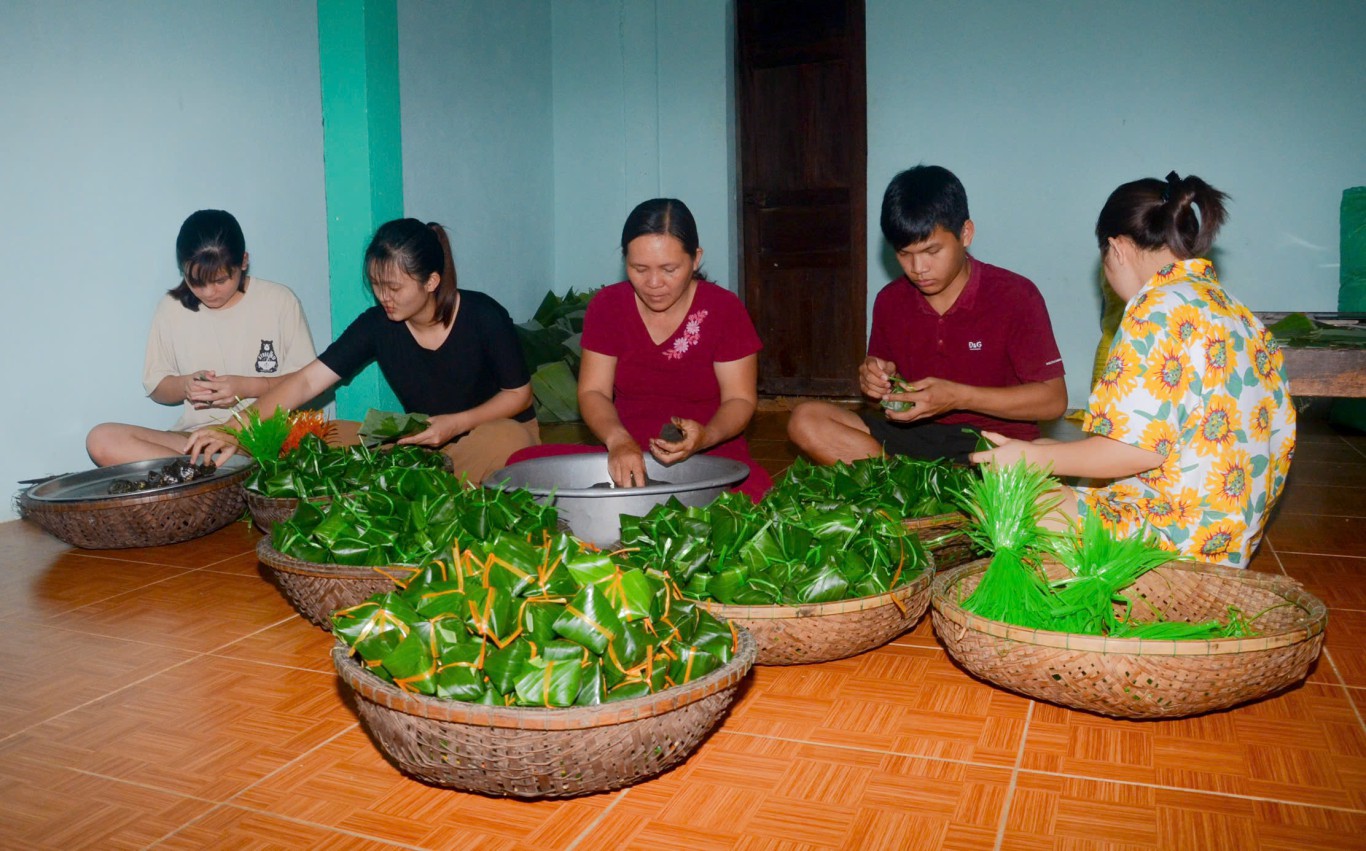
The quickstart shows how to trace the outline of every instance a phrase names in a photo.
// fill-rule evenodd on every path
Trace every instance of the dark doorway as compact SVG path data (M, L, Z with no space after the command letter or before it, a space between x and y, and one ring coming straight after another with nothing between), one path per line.
M857 396L857 369L866 352L866 110L864 0L737 0L737 111L739 135L744 299L765 347L759 359L759 392L771 395Z

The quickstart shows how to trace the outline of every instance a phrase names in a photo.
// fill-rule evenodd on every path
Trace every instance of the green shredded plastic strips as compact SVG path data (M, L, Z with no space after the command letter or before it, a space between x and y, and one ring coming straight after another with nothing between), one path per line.
M1249 621L1237 607L1229 607L1226 620L1212 619L1197 624L1170 620L1141 597L1129 597L1125 592L1145 573L1174 559L1173 554L1159 547L1155 538L1140 534L1121 539L1109 531L1096 513L1089 513L1074 531L1059 534L1043 531L1038 521L1057 506L1057 498L1045 498L1056 482L1045 471L1021 461L1013 465L986 467L981 480L970 488L963 507L972 521L971 537L993 555L975 591L960 603L964 609L984 617L1029 628L1078 634L1169 640L1203 640L1256 635ZM1070 574L1050 581L1041 564L1046 557L1060 562Z

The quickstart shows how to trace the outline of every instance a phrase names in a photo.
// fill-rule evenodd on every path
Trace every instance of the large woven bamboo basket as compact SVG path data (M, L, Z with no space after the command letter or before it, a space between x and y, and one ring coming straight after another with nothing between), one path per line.
M395 581L371 567L316 563L304 561L282 553L274 548L269 537L258 540L257 554L267 577L304 618L324 630L332 631L331 616L336 610L357 605L375 594L395 590ZM402 566L385 569L392 573L408 570Z
M1140 596L1168 619L1195 622L1226 618L1232 605L1251 620L1258 637L1184 641L1124 639L1033 630L975 616L957 605L975 589L987 567L984 559L940 574L933 584L934 628L951 655L971 673L995 685L1063 706L1121 718L1175 718L1221 709L1270 695L1303 679L1320 650L1327 621L1327 607L1290 578L1210 565L1171 563L1148 572L1124 592L1133 600ZM1051 566L1051 575L1065 575L1063 567Z
M109 549L153 547L179 543L206 535L228 525L242 516L245 504L240 482L249 474L252 465L244 462L239 468L200 482L190 482L148 492L144 495L132 494L63 501L49 501L34 497L29 488L19 496L19 511L22 517L33 522L65 543L85 549ZM114 472L116 467L76 475L93 477L102 472Z
M907 584L881 595L825 603L794 606L738 606L709 601L696 601L714 615L743 627L753 634L758 646L756 664L773 666L811 664L854 656L886 644L913 627L924 614L928 606L934 568L932 561L920 576Z
M353 690L361 719L380 750L408 775L433 785L496 796L523 798L561 798L607 791L633 784L680 764L699 746L735 700L739 685L755 662L755 640L741 628L738 648L731 662L697 680L647 696L595 706L566 708L496 707L437 699L404 691L369 672L340 643L333 651L333 660L342 681Z
M299 503L299 498L279 497L267 497L249 489L244 489L246 505L258 530L268 535L272 532L274 524L291 519ZM308 497L310 502L321 504L329 504L332 498L328 496Z
M941 572L968 562L980 556L967 533L968 517L958 511L928 517L904 519L904 526L916 532L934 557L937 570Z

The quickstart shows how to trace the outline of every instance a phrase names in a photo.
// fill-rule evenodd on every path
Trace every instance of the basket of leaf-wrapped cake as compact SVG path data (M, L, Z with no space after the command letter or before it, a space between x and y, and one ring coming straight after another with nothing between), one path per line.
M905 525L917 534L934 558L936 570L942 570L967 562L981 555L966 532L967 518L960 509L962 495L977 474L973 468L943 459L930 460L891 455L875 457L849 464L840 462L827 466L813 465L799 457L765 498L767 502L811 506L851 504L904 518Z
M255 525L268 534L274 524L289 519L301 500L323 504L340 495L360 492L374 487L378 476L386 470L408 467L449 468L449 459L443 454L415 446L392 446L379 450L366 445L336 446L328 444L334 427L317 411L277 409L271 417L261 418L253 409L239 419L240 427L228 429L242 446L258 460L258 466L243 482L247 505Z
M1048 702L1116 717L1139 718L1179 717L1228 707L1277 692L1301 680L1320 651L1327 618L1326 606L1288 577L1182 562L1144 536L1120 537L1107 530L1094 512L1066 533L1044 533L1038 522L1051 505L1044 497L1053 482L1045 473L1022 464L987 471L969 499L973 535L993 556L938 575L933 586L934 628L951 655L968 671L992 683Z
M326 630L332 611L358 603L373 594L392 589L397 579L435 554L448 550L457 541L481 541L496 533L510 531L534 535L557 530L557 510L540 504L525 490L500 491L467 486L444 470L422 467L394 467L377 472L368 490L339 496L326 503L302 502L290 519L276 524L272 535L258 541L257 552L267 576L306 619Z
M664 575L631 568L565 534L524 536L508 532L424 565L398 589L335 613L333 661L344 683L355 693L357 710L376 744L403 772L431 784L492 795L520 797L568 797L619 788L664 771L686 759L724 714L755 659L754 639L690 602L674 598Z
M664 570L686 598L697 600L710 611L752 631L759 646L758 665L804 664L848 657L883 645L912 627L926 611L933 563L916 534L905 527L900 516L870 506L837 500L806 504L771 495L756 506L741 494L724 493L707 507L686 507L674 501L655 507L645 517L622 516L622 557L628 564Z

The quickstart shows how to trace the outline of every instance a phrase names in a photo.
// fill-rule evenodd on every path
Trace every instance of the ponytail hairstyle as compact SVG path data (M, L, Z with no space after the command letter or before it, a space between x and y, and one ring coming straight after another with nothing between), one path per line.
M231 275L243 270L238 286L239 291L245 290L245 240L239 223L230 213L220 210L200 210L193 213L183 222L176 240L176 259L182 278L178 286L167 291L189 311L197 312L202 302L192 291L192 286L201 286L226 274Z
M686 254L696 260L700 246L697 226L690 210L681 200L670 198L656 198L641 203L632 210L624 224L621 239L621 250L624 258L627 253L628 244L640 236L660 235L672 236L680 242ZM694 278L706 280L705 274L700 267L694 271Z
M404 218L387 222L377 230L365 253L365 271L368 280L373 288L386 270L396 269L424 284L434 272L441 276L434 295L436 302L435 320L442 325L449 325L453 317L458 297L457 280L449 239L444 227L436 222L425 223L413 218Z
M1224 203L1228 196L1192 174L1182 178L1172 170L1165 179L1147 178L1123 184L1112 192L1098 217L1095 231L1102 254L1107 250L1109 238L1128 236L1142 250L1155 250L1165 247L1180 259L1202 257L1207 253L1227 216Z

